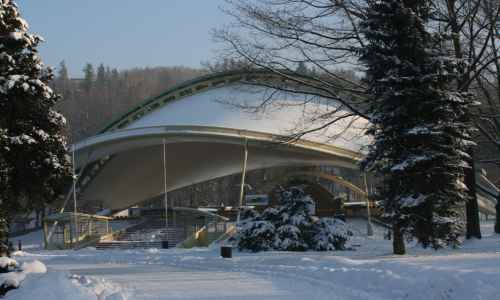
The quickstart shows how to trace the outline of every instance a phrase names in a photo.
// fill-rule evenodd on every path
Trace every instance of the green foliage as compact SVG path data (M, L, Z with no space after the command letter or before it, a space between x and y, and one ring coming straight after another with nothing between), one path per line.
M29 26L19 15L18 9L14 2L9 0L1 0L0 5L0 158L0 219L7 224L16 213L30 211L56 199L62 191L69 174L70 166L67 154L65 137L61 133L66 121L54 108L59 98L48 85L53 76L51 69L44 66L39 57L36 49L42 38L27 32Z
M253 220L248 222L242 230L241 236L238 240L238 248L241 250L247 250L255 252L265 251L273 249L273 245L275 234L275 228L270 221L265 221Z
M473 102L471 95L453 90L454 83L459 75L458 69L463 62L448 57L446 46L448 41L441 35L428 32L428 1L409 1L383 0L370 2L366 20L362 24L362 31L369 43L361 52L363 61L367 64L367 80L371 98L370 113L373 117L369 132L374 138L374 142L363 165L365 169L377 172L384 179L380 198L383 202L385 216L407 236L415 236L424 247L430 246L437 248L447 245L457 245L463 229L463 221L460 217L460 210L469 198L463 183L464 169L469 167L467 151L472 144L468 111Z
M288 251L300 251L315 250L320 251L343 250L350 234L346 227L345 223L339 220L328 218L318 218L314 216L314 202L312 198L303 191L303 186L298 187L293 187L279 191L280 206L267 208L260 215L253 210L246 209L242 213L242 225L237 240L239 250L253 251L254 252L271 250Z

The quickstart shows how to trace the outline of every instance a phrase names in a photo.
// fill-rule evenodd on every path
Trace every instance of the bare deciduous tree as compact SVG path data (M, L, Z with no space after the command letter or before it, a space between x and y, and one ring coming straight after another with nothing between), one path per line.
M283 80L249 82L253 84L288 91L298 92L333 100L341 104L340 109L349 112L350 116L360 116L369 119L365 112L367 95L365 85L360 81L343 76L338 71L345 68L363 75L364 67L359 61L359 51L366 43L359 29L361 23L365 18L369 0L227 0L228 6L223 10L235 20L226 27L215 31L214 36L226 46L221 52L222 57L244 62L246 67L262 69L277 76ZM432 21L429 25L436 31L450 34L452 43L448 47L451 55L463 62L459 71L462 75L456 84L457 90L473 92L483 102L473 120L480 133L480 138L500 149L498 104L499 94L499 48L498 30L500 4L495 0L431 0ZM475 188L473 153L470 149L472 168L466 173L466 181L473 199L468 205L468 236L480 237L477 203ZM333 112L322 116L323 124L297 131L292 136L298 138L315 130L321 130L339 121L338 114ZM262 101L262 107L273 102L271 96ZM304 64L311 70L306 74L302 71ZM491 158L492 163L498 163L498 158Z

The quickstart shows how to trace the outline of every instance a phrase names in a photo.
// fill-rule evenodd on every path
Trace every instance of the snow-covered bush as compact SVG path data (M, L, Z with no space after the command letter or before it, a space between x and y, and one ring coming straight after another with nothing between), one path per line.
M21 284L26 278L27 275L33 273L46 273L47 269L45 265L41 262L36 260L31 262L24 262L20 267L16 260L6 257L0 257L0 266L8 270L8 272L0 274L0 297L3 297L8 291L19 288Z
M313 236L311 240L313 249L317 251L344 250L345 248L345 244L349 238L352 234L349 230L346 225L342 220L333 218L320 218L319 221L313 224L313 231L312 229Z
M249 250L254 252L272 250L275 237L275 232L276 230L272 222L256 220L247 222L242 226L238 240L238 246L240 250Z
M250 221L253 220L259 216L258 211L257 213L254 209L248 208L244 208L241 210L240 217L240 222L245 223L246 221Z
M241 228L235 240L240 250L248 250L253 252L270 250L289 251L298 251L315 250L320 251L343 250L350 234L343 221L331 218L319 218L315 216L315 203L311 196L306 194L302 186L297 186L279 191L280 206L267 208L260 214L252 210L244 210L241 215Z
M18 288L20 284L20 282L24 280L25 274L19 270L19 266L16 260L12 259L8 257L0 257L0 297L2 297L10 290Z
M15 260L8 257L0 257L0 273L4 273L12 271L12 269L18 267L18 265L16 261Z
M276 231L274 245L273 243L274 249L288 251L305 251L309 248L304 238L303 233L297 226L291 225L281 225Z

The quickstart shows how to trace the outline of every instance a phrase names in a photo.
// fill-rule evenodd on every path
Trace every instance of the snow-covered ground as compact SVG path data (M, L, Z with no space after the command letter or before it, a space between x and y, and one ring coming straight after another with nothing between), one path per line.
M15 237L11 239L11 240L16 248L18 245L18 241L21 241L23 250L31 251L34 250L38 250L42 249L43 245L43 234L41 230L37 231L35 231L22 236Z
M27 278L19 290L12 291L7 294L7 299L218 299L424 299L500 299L500 235L493 234L492 223L483 224L484 239L467 241L461 249L425 250L417 246L409 246L409 254L401 257L391 255L391 242L383 239L384 229L375 226L375 235L369 238L364 235L366 224L360 220L352 221L355 235L352 241L355 251L291 253L287 252L243 253L235 252L233 259L221 259L217 248L207 249L132 250L128 251L118 250L101 251L92 249L77 251L32 251L16 258L19 262L38 260L46 264L48 268L47 274L37 274Z

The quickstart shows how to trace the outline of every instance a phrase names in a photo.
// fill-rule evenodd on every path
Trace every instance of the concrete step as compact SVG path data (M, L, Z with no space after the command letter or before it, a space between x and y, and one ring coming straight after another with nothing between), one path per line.
M124 249L145 248L162 248L162 242L160 241L151 242L139 241L112 241L110 242L100 242L96 245L96 249ZM169 240L169 247L175 247L176 244L181 241Z
M96 249L124 249L147 248L162 248L162 241L168 241L169 247L174 247L186 238L186 233L184 227L174 227L164 228L163 226L158 228L151 227L149 222L136 226L132 229L124 232L113 241L104 241L100 242L96 245Z

